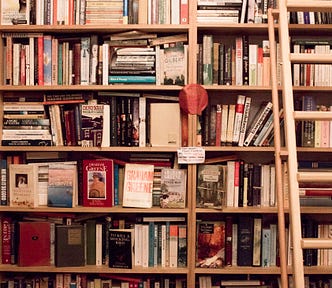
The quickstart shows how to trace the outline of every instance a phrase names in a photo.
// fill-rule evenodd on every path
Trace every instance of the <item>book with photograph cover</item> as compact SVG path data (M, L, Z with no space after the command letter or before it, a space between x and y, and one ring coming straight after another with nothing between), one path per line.
M131 269L133 265L134 253L134 229L110 229L109 234L109 268L120 268Z
M38 183L38 174L37 167L33 165L23 164L9 164L9 206L14 207L21 207L32 208L38 206L38 195L37 191Z
M125 169L123 195L123 207L152 208L152 195L154 176L154 165L144 164L139 164L127 163L125 165Z
M4 1L1 1L1 25L7 25L26 24L30 24L30 1L20 0L8 0Z
M48 186L47 205L50 207L63 207L70 208L75 207L76 203L75 199L77 195L77 164L74 160L73 162L50 162L48 170Z
M161 179L160 177L161 184L161 191L162 195L160 201L160 206L163 208L185 208L186 204L186 190L187 172L185 169L161 168Z
M113 207L114 182L114 164L112 159L84 159L82 165L83 163L83 206L88 207Z
M198 164L197 183L197 202L195 206L205 208L216 208L220 209L225 204L226 184L226 172L227 168L225 165L215 164Z
M196 254L196 267L215 268L220 268L224 266L225 258L225 221L198 221L197 224L197 241L196 245L197 249Z

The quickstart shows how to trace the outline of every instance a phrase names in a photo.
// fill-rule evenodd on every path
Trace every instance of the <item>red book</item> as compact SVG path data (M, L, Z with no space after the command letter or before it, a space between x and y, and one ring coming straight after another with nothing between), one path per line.
M50 222L19 222L19 235L18 262L18 266L46 266L50 265L50 242L51 226Z
M188 0L180 0L180 24L189 24L189 11Z
M87 159L83 161L83 206L88 207L112 207L113 205L114 182L113 163L113 159Z
M3 216L1 219L2 241L2 246L1 250L2 254L2 264L11 264L11 218Z
M37 47L38 47L37 51L38 75L38 85L40 86L44 85L44 38L43 36L39 36L37 42Z

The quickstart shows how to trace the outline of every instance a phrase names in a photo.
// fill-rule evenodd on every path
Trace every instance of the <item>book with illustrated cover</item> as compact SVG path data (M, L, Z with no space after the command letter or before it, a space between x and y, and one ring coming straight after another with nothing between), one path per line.
M160 206L163 208L185 208L186 204L186 170L182 169L162 168L161 171L161 191L162 195L160 201Z
M110 229L109 234L109 268L121 268L130 269L133 267L134 251L134 229Z
M152 195L154 175L154 165L144 164L138 164L127 163L125 166L125 170L123 192L123 206L125 207L152 208Z
M50 207L62 207L71 208L76 205L77 187L77 164L74 160L74 162L52 162L49 164L48 177L48 188L47 205Z
M9 164L9 206L14 207L21 207L32 208L38 206L38 195L37 191L38 183L38 174L37 167L33 165L23 164Z
M226 166L218 164L198 164L197 181L197 200L196 207L216 208L220 208L225 204L224 200L226 191Z
M16 0L7 0L5 1L1 1L1 25L8 25L25 24L29 24L30 22L30 1Z
M196 260L196 267L215 268L220 268L224 266L225 258L225 221L202 221L197 223L197 241L196 245L197 249Z
M114 174L113 169L114 171L113 160L111 159L83 159L83 206L90 207L113 207L114 180L113 178Z

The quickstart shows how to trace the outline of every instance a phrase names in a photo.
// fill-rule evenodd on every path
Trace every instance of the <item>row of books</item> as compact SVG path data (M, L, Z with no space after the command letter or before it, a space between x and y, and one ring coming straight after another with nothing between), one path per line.
M188 2L183 0L163 1L148 0L140 1L136 0L132 1L116 0L100 1L84 0L74 1L54 0L51 2L47 2L40 0L33 1L29 0L23 2L18 0L9 0L6 4L1 6L1 25L8 25L18 24L43 25L95 25L118 24L188 24L189 19L188 14Z
M273 207L276 205L275 184L275 168L273 164L255 164L246 162L242 160L231 160L224 164L199 164L197 172L197 207L208 208L237 207L257 206L262 207Z
M200 131L203 146L269 146L273 143L274 135L273 124L272 101L261 101L259 108L252 103L252 96L237 95L236 103L230 104L218 104L210 103L203 112L200 121L201 130ZM280 116L282 116L282 109L280 112Z
M262 40L261 44L249 43L249 36L244 34L233 39L218 40L216 35L206 34L203 37L202 43L198 44L198 82L205 85L235 85L266 86L270 85L270 47L269 40Z
M298 122L297 126L299 137L298 145L304 147L332 147L331 132L332 126L331 121L325 120L305 120L307 121ZM316 97L313 95L303 95L295 104L299 106L295 110L310 111L331 111L331 106L328 104L322 104L316 103Z
M187 266L187 229L184 217L143 217L141 222L115 226L115 223L126 223L122 221L112 221L111 215L83 220L70 214L65 220L61 217L52 217L52 214L39 217L37 212L31 216L14 217L6 216L1 217L2 239L2 264L16 264L23 267L40 266L72 267L89 265L104 266L115 268L131 269L135 267L169 267L174 268ZM74 245L69 241L70 237L77 237Z
M94 287L98 288L102 287L107 288L152 288L156 287L173 288L183 288L187 287L185 277L168 275L156 276L151 275L139 277L124 275L99 274L93 275L69 273L57 273L53 274L33 277L35 276L20 275L13 278L7 278L2 281L4 287L12 287L12 285L26 286L34 288L38 287L47 288L45 287L53 288L57 287L62 288L70 286L74 288L81 287Z
M196 255L196 266L203 268L221 268L227 266L245 266L268 267L274 267L278 265L277 232L277 224L273 223L269 223L260 216L250 215L241 215L237 217L229 216L222 220L197 220Z
M158 206L164 208L186 208L186 200L187 174L185 169L172 168L172 163L165 158L161 161L139 160L132 160L132 164L114 159L86 159L78 161L49 161L32 162L25 164L13 164L10 155L5 159L1 159L1 205L15 207L57 207L70 208L80 205L87 207L111 207L119 205L126 207L147 207Z
M143 83L159 85L163 84L172 85L185 85L187 81L187 67L188 63L187 48L187 34L182 34L163 36L152 33L143 33L134 31L112 35L107 39L98 39L98 35L83 37L57 37L40 33L6 33L2 36L6 39L6 62L4 66L7 85L40 85L88 85L98 84L106 85L120 83Z
M304 64L293 64L293 86L331 86L331 79L330 75L331 73L332 65L328 64L317 64L308 63ZM332 44L330 40L319 39L315 38L306 39L305 37L300 39L292 39L291 46L292 44L292 50L294 53L327 54L331 54L331 46Z
M182 142L182 117L177 97L165 97L161 95L143 94L132 92L98 92L94 100L91 93L67 93L58 94L50 93L40 97L38 102L33 98L26 97L24 102L18 101L17 97L7 97L4 102L3 125L2 145L7 146L73 146L96 147L125 146L170 146L179 147ZM170 120L169 115L174 115Z
M198 281L199 283L198 288L228 288L235 287L239 288L244 287L251 287L256 288L260 287L265 288L270 288L274 287L273 284L277 282L275 281L268 281L249 279L238 279L234 278L234 279L227 280L217 279L221 277L217 277L209 275L201 275L203 276L199 276Z
M326 12L300 11L294 12L294 11L289 13L289 22L292 24L331 24L332 22L332 17L331 13Z

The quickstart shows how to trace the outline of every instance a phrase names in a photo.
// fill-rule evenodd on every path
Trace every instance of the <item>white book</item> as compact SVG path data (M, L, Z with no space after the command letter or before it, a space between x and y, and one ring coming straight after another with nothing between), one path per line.
M237 256L238 258L237 252L238 234L238 225L237 223L233 223L232 226L232 266L237 266Z
M227 124L226 141L226 145L231 145L232 143L233 137L235 112L235 104L231 104L229 105L228 116Z
M171 19L170 24L180 24L180 0L171 0Z
M237 102L235 108L235 115L234 120L233 135L232 144L235 145L237 145L239 141L240 132L242 120L244 113L245 96L243 95L238 95L237 100Z
M145 147L146 145L146 98L144 97L140 97L139 100L139 147Z
M19 43L13 43L13 85L19 85L20 83L20 56L21 44Z
M135 252L134 255L134 266L141 266L144 264L142 263L143 257L143 251L142 247L143 243L143 224L136 223L134 227L134 240L135 238L134 245Z
M103 250L102 243L102 225L101 223L97 223L96 226L96 266L102 266L102 248Z
M235 72L236 70L235 79L235 85L239 86L243 85L243 44L242 37L236 37L235 42L235 67L236 65Z
M97 76L98 58L98 53L99 49L98 42L98 37L95 35L91 35L91 40L90 38L91 46L90 65L90 70L89 83L92 84L92 85L97 83ZM75 2L79 2L81 1L77 1Z
M110 147L111 132L110 125L110 117L111 119L110 112L110 105L104 104L103 107L103 126L102 131L103 129L102 136L102 140L101 147Z
M81 40L81 77L80 81L81 85L87 85L89 84L90 74L89 67L90 69L90 37L82 37Z
M270 265L272 266L276 266L277 264L277 254L276 256L277 251L277 247L278 229L277 224L270 224ZM286 234L287 236L287 233Z
M177 267L178 257L178 225L170 225L169 250L169 266L175 268Z
M255 86L258 84L257 79L257 65L258 49L258 45L256 44L249 44L249 86Z
M102 78L102 85L108 85L109 67L109 43L104 43L103 45L102 43L103 54L102 52L103 57Z
M242 148L244 141L245 137L248 123L249 115L251 104L251 97L249 97L247 96L245 100L244 107L243 115L240 129L240 133L239 137L238 146L241 146Z
M264 164L260 167L262 167L261 172L261 207L269 207L270 193L270 165L268 164Z
M269 206L274 207L275 207L277 203L276 192L276 186L275 188L276 182L276 169L275 165L271 164L270 167L270 193Z
M253 266L260 266L261 264L261 252L262 228L262 219L260 218L254 218L253 231L254 235L253 233Z
M262 231L262 267L270 267L271 265L271 258L270 260L271 254L271 230L268 228L263 228Z
M234 181L235 165L235 161L227 161L227 184L226 203L226 207L233 207L234 205Z
M166 267L166 261L167 257L166 250L167 245L166 228L166 224L161 224L161 265L162 267Z
M223 104L222 107L221 124L221 145L226 145L226 138L227 130L228 112L228 106L227 104Z
M142 227L142 248L141 246L142 252L142 267L148 267L149 261L149 252L148 254L149 248L149 225L147 224L143 224Z

